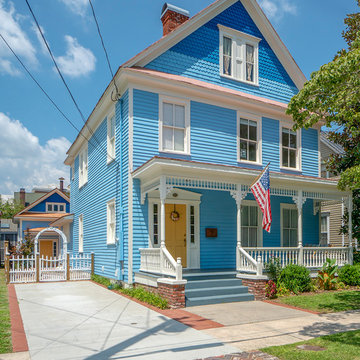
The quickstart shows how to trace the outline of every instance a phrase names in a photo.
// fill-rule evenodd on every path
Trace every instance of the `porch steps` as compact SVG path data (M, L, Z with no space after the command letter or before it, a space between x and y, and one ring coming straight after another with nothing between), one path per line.
M254 296L248 292L248 288L242 285L242 281L236 278L236 271L206 271L202 272L184 273L184 278L188 281L185 288L185 299L187 307L191 306L206 305L210 304L249 301L254 300Z

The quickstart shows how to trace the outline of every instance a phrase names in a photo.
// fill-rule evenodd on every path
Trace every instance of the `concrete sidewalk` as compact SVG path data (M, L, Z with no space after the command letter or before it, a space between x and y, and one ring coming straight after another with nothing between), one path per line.
M198 307L190 307L186 310L220 323L226 326L220 328L204 330L207 334L217 338L225 343L234 346L243 351L259 349L270 346L283 345L310 339L316 337L341 332L360 329L360 311L355 311L329 314L317 315L297 310L287 308L262 302L255 301L250 302L210 305Z
M165 316L90 282L63 282L59 283L44 283L15 285L27 339L32 360L85 359L155 359L159 360L164 359L195 359L232 353L239 352L237 348L225 345L219 340L201 331L195 330Z

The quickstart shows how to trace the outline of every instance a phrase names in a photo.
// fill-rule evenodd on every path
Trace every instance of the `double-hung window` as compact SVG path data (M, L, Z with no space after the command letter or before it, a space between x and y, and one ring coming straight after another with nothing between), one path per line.
M83 215L80 215L78 221L79 221L78 226L79 235L78 242L78 250L79 252L83 252L83 241L84 237L83 226Z
M251 84L258 85L259 62L258 59L258 45L261 39L245 33L220 25L218 25L220 33L220 75Z
M325 213L321 214L321 233L320 244L323 246L325 246L329 244L330 242L330 225L329 227L330 214L328 213Z
M88 180L88 148L87 143L80 152L79 155L79 188L86 184Z
M254 202L254 205L243 205L241 208L241 241L242 247L255 247L259 246L260 242L259 225L259 218L258 207Z
M107 204L107 244L115 244L116 238L116 226L115 207L115 200L110 200Z
M300 169L299 150L299 140L298 138L299 134L291 129L290 128L282 127L281 130L281 163L282 167L294 169Z
M238 143L239 153L238 160L241 161L260 162L259 156L258 145L258 124L256 121L250 120L244 118L240 118L239 123L239 128Z
M115 115L113 112L111 115L107 117L107 161L108 163L115 159L115 127L116 126Z
M282 228L282 247L298 247L298 211L296 206L282 204L281 212Z
M190 142L189 135L189 106L188 102L178 101L164 98L160 103L160 151L182 153L189 153Z

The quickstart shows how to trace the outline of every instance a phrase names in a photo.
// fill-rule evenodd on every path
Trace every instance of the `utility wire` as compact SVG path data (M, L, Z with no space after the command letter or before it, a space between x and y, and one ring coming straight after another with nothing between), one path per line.
M106 58L108 66L112 79L114 86L116 90L116 96L114 99L111 95L113 101L115 102L117 101L119 96L119 92L118 88L116 84L114 75L110 62L109 58L104 42L103 38L98 21L95 13L95 9L94 8L91 0L89 0L89 3L91 7L94 20L96 24L97 29L101 42Z
M99 142L91 128L89 127L85 118L71 91L60 70L55 59L47 41L40 26L34 13L28 0L25 0L26 3L33 18L35 22L39 32L44 42L53 62L58 73L68 92L83 121L84 123L91 135L98 144L100 149L106 152L107 156L108 156L118 164L117 160L110 156L107 151L103 149L101 143Z

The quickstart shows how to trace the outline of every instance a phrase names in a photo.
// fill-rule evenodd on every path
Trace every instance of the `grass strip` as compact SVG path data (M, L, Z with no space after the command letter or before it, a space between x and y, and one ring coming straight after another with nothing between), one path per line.
M12 352L11 331L11 325L9 307L8 296L8 292L6 283L5 278L5 270L0 268L0 354Z

